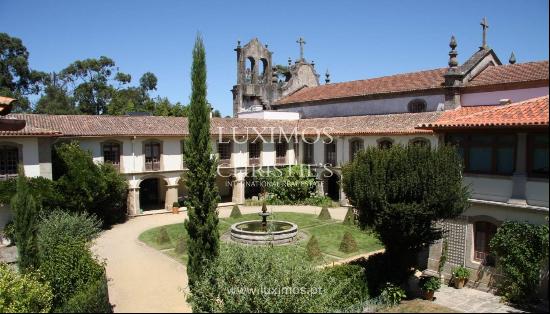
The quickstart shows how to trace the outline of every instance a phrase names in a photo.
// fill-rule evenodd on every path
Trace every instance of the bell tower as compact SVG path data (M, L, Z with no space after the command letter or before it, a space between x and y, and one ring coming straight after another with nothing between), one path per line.
M240 41L235 50L237 54L237 84L232 88L233 96L233 110L235 115L241 112L258 111L271 108L271 104L273 100L273 92L277 87L277 79L273 80L272 59L272 53L267 49L267 45L263 45L256 37L244 46L241 47Z

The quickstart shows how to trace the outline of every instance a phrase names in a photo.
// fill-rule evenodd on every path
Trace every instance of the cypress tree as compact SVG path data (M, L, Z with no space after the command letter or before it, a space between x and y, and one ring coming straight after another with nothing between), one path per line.
M14 215L15 241L17 245L19 256L18 262L20 270L25 271L38 267L38 252L37 241L38 219L39 213L37 205L34 198L31 194L28 184L24 176L21 172L17 180L17 192L13 197L10 204Z
M193 60L191 72L192 92L189 108L188 124L189 130L189 136L185 141L185 148L184 157L188 170L184 179L188 189L189 200L188 205L188 220L184 221L188 236L188 261L187 270L190 288L193 289L193 285L205 271L205 268L219 255L219 240L217 207L219 196L216 184L216 173L217 163L215 159L211 157L212 151L210 135L210 108L207 101L206 70L205 50L202 37L197 35L193 51Z

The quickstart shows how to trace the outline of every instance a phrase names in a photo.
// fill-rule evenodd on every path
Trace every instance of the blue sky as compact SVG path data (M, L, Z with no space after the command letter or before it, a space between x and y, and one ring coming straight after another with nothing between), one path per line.
M114 59L122 72L131 73L135 83L146 70L155 73L159 80L157 94L168 97L171 101L188 102L190 91L189 73L193 41L198 30L203 34L207 51L209 101L226 116L232 113L232 100L230 91L236 80L235 46L238 39L244 43L256 36L274 52L274 63L286 64L287 57L298 58L299 50L296 40L301 36L306 40L305 55L308 60L314 60L320 73L330 70L333 82L345 81L447 66L450 34L457 36L460 63L476 51L481 42L480 20L486 15L490 25L487 41L504 62L508 60L511 51L515 51L519 62L548 59L548 0L512 1L397 1L393 0L377 1L188 1L149 0L107 1L0 0L0 31L21 38L29 50L31 68L44 71L57 71L76 60L104 55Z

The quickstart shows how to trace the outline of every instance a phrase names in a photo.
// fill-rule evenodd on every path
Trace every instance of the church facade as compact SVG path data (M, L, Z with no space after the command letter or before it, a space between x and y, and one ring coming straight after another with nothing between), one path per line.
M461 65L457 60L457 43L454 37L450 41L449 66L423 71L333 84L327 71L323 85L314 65L304 57L304 40L300 38L300 58L285 65L274 65L271 51L257 39L235 49L237 56L237 81L232 90L234 118L212 118L212 147L220 162L217 182L224 204L242 204L246 199L258 196L258 192L247 184L255 169L280 167L297 164L309 165L318 179L318 193L329 196L345 207L349 204L339 184L342 165L350 161L356 152L368 146L376 146L382 149L396 145L426 145L434 148L446 142L458 145L465 162L464 182L471 187L471 206L462 216L452 221L441 222L449 245L447 273L455 265L464 265L476 270L472 283L483 289L494 280L488 242L500 223L509 220L526 221L538 224L547 223L549 203L548 190L548 61L517 63L513 55L505 65L486 42ZM143 116L57 116L26 114L9 114L8 118L25 120L28 125L21 131L0 131L0 180L15 176L20 165L26 176L51 178L51 148L56 142L77 140L83 148L90 151L95 161L112 163L127 178L129 187L128 214L134 216L157 210L169 210L174 202L185 198L186 192L182 176L187 170L183 160L183 140L188 133L186 118ZM442 242L431 246L426 259L426 269L436 270L441 253ZM9 210L0 209L0 229L9 218Z

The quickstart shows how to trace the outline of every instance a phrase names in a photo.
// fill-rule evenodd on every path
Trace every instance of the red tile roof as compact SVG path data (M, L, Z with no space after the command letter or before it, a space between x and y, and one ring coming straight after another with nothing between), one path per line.
M533 81L548 81L549 77L549 61L540 61L538 62L531 62L519 64L495 66L489 66L469 82L467 86L482 86Z
M353 81L323 85L315 87L306 87L276 102L276 105L283 105L287 104L308 102L366 96L377 94L386 94L424 90L438 89L442 87L444 80L443 76L448 69L445 68L394 75L370 79Z
M343 99L357 97L365 97L375 95L401 93L406 92L435 90L443 88L444 82L444 75L449 68L438 69L402 74L362 80L330 84L313 87L305 87L292 94L277 101L274 106ZM548 81L548 61L540 61L509 65L489 66L469 82L466 86L487 86L511 83L538 81Z
M499 106L463 107L455 110L446 112L436 121L432 123L422 123L419 127L423 129L444 129L467 128L490 128L523 127L544 126L548 127L549 123L549 95L531 99L520 102L507 105Z
M298 131L298 134L315 135L316 130L327 128L328 133L335 135L369 135L392 134L396 135L405 134L431 133L431 130L420 130L415 128L418 124L434 122L441 116L442 112L427 112L425 113L412 113L326 118L291 120L272 120L228 118L213 118L211 125L211 134L215 135L222 134L253 135L257 132L268 135L272 134L277 135L281 133L290 135ZM140 116L109 116L13 114L8 116L28 121L26 129L13 133L0 133L5 136L46 135L60 135L70 137L142 136L184 136L188 134L188 118L174 117Z

